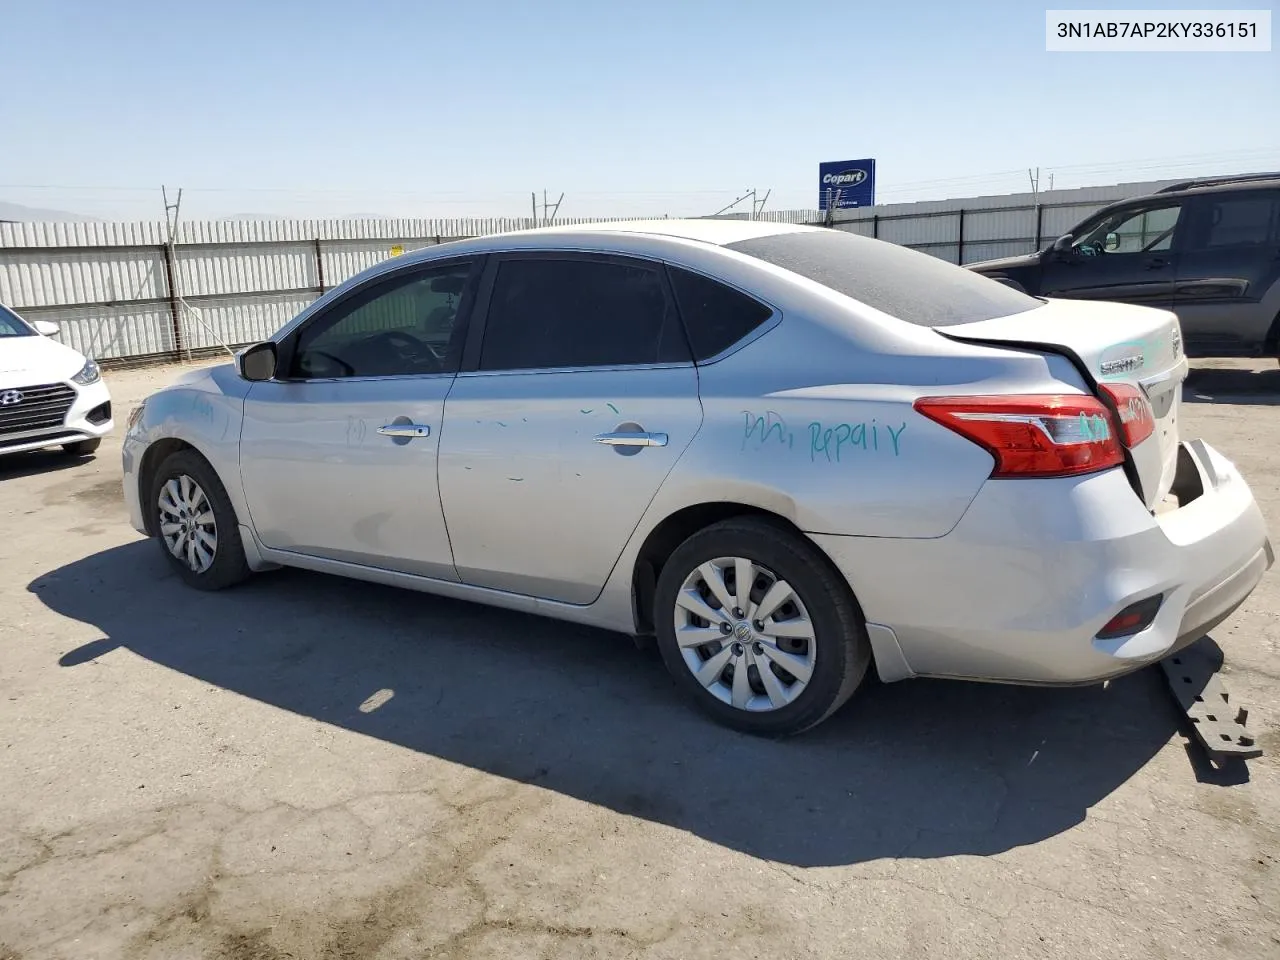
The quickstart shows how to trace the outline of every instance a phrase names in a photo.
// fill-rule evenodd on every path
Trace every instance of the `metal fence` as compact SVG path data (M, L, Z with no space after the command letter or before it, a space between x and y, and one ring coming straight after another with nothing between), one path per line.
M529 228L535 224L528 219L203 221L180 223L171 244L162 222L0 223L0 300L30 320L52 320L60 325L59 339L83 353L104 360L180 357L265 339L325 291L366 268L395 255L457 239ZM958 264L1037 250L1098 208L1122 198L1150 192L1169 181L1025 194L891 205L835 212L833 227L912 247ZM823 223L823 213L813 210L764 212L759 219L781 222ZM592 223L599 220L557 220L558 224Z

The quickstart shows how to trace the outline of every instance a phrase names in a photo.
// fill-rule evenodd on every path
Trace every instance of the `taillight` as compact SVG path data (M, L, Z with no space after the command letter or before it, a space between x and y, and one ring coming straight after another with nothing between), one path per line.
M1154 432L1154 416L1150 403L1138 387L1129 384L1117 383L1103 383L1098 386L1114 403L1120 420L1121 438L1126 447L1132 448L1146 439Z
M1122 464L1125 457L1114 429L1110 411L1096 397L1077 395L1012 395L1002 396L920 398L913 404L917 411L987 450L996 460L992 478L1062 477L1091 473Z

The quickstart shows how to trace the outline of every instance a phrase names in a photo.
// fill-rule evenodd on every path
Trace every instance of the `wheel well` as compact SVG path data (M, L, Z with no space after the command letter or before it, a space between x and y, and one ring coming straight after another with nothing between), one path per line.
M198 453L195 447L179 439L167 438L157 441L149 446L142 457L138 472L138 487L139 501L143 506L142 512L149 536L156 536L151 508L147 506L155 476L161 465L170 455L182 450L191 450Z
M676 548L693 534L715 523L735 517L749 516L770 519L803 536L802 532L789 520L768 510L734 502L714 502L690 506L676 512L661 522L649 533L636 558L632 581L633 617L638 635L652 635L655 629L652 612L657 583L664 565Z
M1264 351L1266 355L1275 355L1280 352L1280 314L1279 312L1272 322L1264 340Z

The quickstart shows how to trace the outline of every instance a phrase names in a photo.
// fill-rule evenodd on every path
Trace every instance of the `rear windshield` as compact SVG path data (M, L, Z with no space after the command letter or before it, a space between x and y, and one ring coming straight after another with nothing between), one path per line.
M912 249L832 229L771 235L733 243L727 247L806 277L892 316L917 325L933 327L974 322L1023 312L1041 306L1042 302L1006 285Z

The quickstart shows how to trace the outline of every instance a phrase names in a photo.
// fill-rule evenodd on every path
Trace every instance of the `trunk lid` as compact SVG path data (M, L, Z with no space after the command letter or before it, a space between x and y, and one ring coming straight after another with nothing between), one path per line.
M1005 317L935 329L944 335L969 342L1008 346L1063 354L1075 362L1091 392L1109 402L1099 386L1111 383L1137 386L1150 405L1155 427L1151 435L1128 451L1145 505L1153 510L1170 491L1176 470L1182 385L1188 371L1178 318L1170 311L1117 303L1093 301L1048 300L1041 308Z

